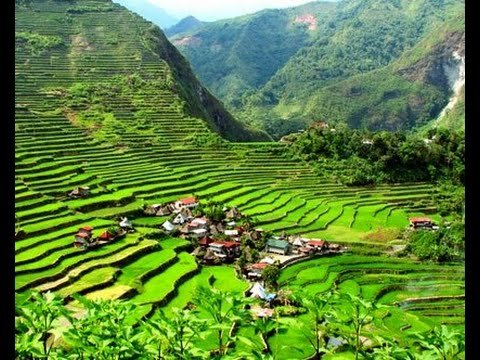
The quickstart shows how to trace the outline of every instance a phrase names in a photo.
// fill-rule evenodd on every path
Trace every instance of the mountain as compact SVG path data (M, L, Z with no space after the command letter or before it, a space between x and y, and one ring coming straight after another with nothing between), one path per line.
M157 25L163 29L171 26L177 23L180 20L169 14L163 9L153 4L147 0L115 0L115 2L124 6L130 10L138 14Z
M267 135L248 129L236 120L210 92L204 88L196 78L186 60L167 39L159 27L126 10L123 6L107 1L89 1L84 3L49 0L47 4L58 7L58 12L64 16L59 20L65 23L64 27L56 29L56 33L42 32L23 28L21 22L16 23L16 45L19 57L32 56L16 66L17 77L15 82L31 84L31 68L47 56L50 69L46 70L46 82L33 81L34 89L28 90L37 93L59 93L59 108L71 118L82 119L84 127L102 128L115 127L129 131L128 126L140 126L141 122L159 116L166 116L172 127L181 127L186 137L185 128L193 122L218 133L226 139L233 141L268 140ZM147 102L163 96L164 100L155 106L155 112L143 110L144 100L140 100L143 91L148 91ZM115 29L102 22L102 13L115 13L118 24ZM55 72L60 65L67 69L66 78L57 83ZM128 103L129 113L118 112L115 106L117 102ZM27 2L25 6L35 10L38 2ZM137 119L138 124L123 123L129 119ZM161 136L155 140L161 141Z
M205 24L197 31L186 33L179 33L169 38L175 44L189 60L200 79L214 94L222 99L226 105L232 108L240 106L241 95L247 91L260 88L300 49L310 43L319 25L327 21L335 8L335 3L327 2L315 2L296 8L284 9L264 10L252 15L246 15L231 19L217 21Z
M465 32L460 18L455 18L432 29L415 46L401 54L399 58L386 66L366 73L352 76L335 84L324 87L309 98L305 108L305 115L311 118L327 119L332 123L345 121L353 128L365 127L374 130L384 129L393 131L401 129L421 127L438 116L449 101L454 85L460 73L460 62L454 57L457 53L461 59L465 57Z
M199 20L193 16L189 16L185 18L184 18L174 25L165 29L164 32L167 37L171 37L177 34L189 32L198 30L207 22L203 22Z
M317 2L294 8L280 11L266 11L221 22L211 23L181 39L178 34L172 38L173 42L191 62L195 71L206 86L226 104L228 109L243 121L256 124L265 129L276 138L302 128L311 121L321 119L331 122L347 122L353 126L375 129L406 129L436 118L448 101L452 91L447 82L428 83L413 76L421 74L414 71L411 76L400 76L396 71L386 67L396 61L402 62L408 51L427 38L436 39L437 46L442 46L435 32L457 21L460 32L464 26L464 0L449 0L432 2L420 0L407 1L393 0L345 0L336 4L324 4ZM366 99L365 108L375 102L379 105L379 90L374 82L362 88L362 98L357 95L345 96L341 89L343 80L346 88L358 81L381 81L385 85L385 74L392 73L389 81L397 82L388 86L386 97L393 97L386 108L362 110L362 106L352 104L352 98L358 103ZM287 26L279 20L282 12L284 17L294 13L296 21L301 21L310 29L298 34L294 41ZM241 47L243 57L257 58L253 61L240 63L231 44L237 44L245 37L243 28L238 27L238 23L251 24L251 37ZM424 60L441 66L446 61L444 54L423 52ZM281 45L284 41L292 47L278 58L272 39ZM412 107L406 99L419 97L430 98ZM270 29L275 29L275 36L268 36ZM263 75L253 80L248 80L259 73ZM265 65L260 72L258 63ZM274 22L276 27L264 25ZM261 17L261 24L254 21ZM369 74L366 79L359 76ZM442 58L434 59L438 55Z

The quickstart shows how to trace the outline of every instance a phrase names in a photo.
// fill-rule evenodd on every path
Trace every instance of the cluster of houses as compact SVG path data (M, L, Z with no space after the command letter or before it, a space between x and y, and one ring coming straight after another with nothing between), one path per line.
M188 198L181 199L171 203L163 204L155 204L147 206L144 210L144 214L151 216L168 216L172 214L177 214L181 212L191 211L191 209L195 208L198 204L198 199L195 197L186 197Z
M131 222L125 217L119 222L119 227L115 228L108 229L104 231L96 238L93 233L94 228L90 225L86 225L79 228L77 233L74 236L74 240L73 244L75 248L78 248L83 250L96 247L113 241L124 236L129 232L135 231Z
M409 218L409 225L411 229L425 229L438 230L439 228L430 218L426 217L411 217L413 218Z

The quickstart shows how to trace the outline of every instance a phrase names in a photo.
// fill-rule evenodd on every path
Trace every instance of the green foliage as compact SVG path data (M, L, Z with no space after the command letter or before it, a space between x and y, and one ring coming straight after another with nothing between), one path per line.
M157 319L141 323L145 330L148 344L145 348L154 359L157 356L162 359L196 359L205 358L208 354L194 345L194 341L203 338L203 334L207 329L207 324L198 317L194 311L186 309L182 310L174 307L168 317L163 311L160 311Z
M15 308L15 348L16 358L22 359L39 358L43 358L48 359L56 350L53 346L54 341L58 340L60 336L58 329L59 326L58 321L62 318L68 317L68 313L63 304L63 300L56 294L49 292L42 294L33 290L26 300L21 302L16 301Z
M278 279L280 275L280 270L278 266L274 265L268 265L262 272L262 277L265 282L266 285L275 289L277 288L278 284Z
M420 230L418 229L407 234L407 238L409 242L408 249L410 251L421 260L431 260L437 262L446 262L464 259L464 249L465 233L464 224L459 222L455 222L448 226L444 225L440 226L440 229L436 231L428 230Z
M331 311L329 303L333 295L331 292L322 294L319 293L313 294L303 291L299 291L293 296L293 300L297 303L300 304L307 310L308 320L302 324L302 333L315 352L315 359L317 360L321 359L321 356L328 351L326 347L327 343L326 334L327 336L328 317Z
M289 137L291 143L287 148L290 154L304 159L313 164L318 172L324 175L333 174L334 179L338 180L347 185L367 185L386 182L436 181L447 180L456 184L451 186L460 186L464 184L465 148L465 141L463 132L449 132L443 129L430 129L423 140L418 133L397 132L393 133L384 131L372 132L365 130L350 129L343 126L337 126L333 132L330 128L323 129L316 127L310 129L304 133ZM459 201L461 201L461 189L458 190ZM448 206L444 211L449 211Z
M15 32L15 40L20 46L24 46L26 50L35 56L39 56L46 51L52 48L55 48L59 46L64 44L62 38L59 36L51 36L43 35L33 32L22 31L18 32Z
M416 334L419 339L417 342L424 351L422 353L422 359L435 359L454 360L460 358L462 353L465 351L465 335L459 332L450 330L444 325L437 327L425 334Z
M364 329L366 326L374 321L374 314L377 309L383 306L374 302L368 301L357 295L350 293L341 293L335 295L336 306L330 311L330 319L334 323L333 327L339 332L340 332L342 337L346 339L355 352L355 360L359 359L360 354L365 354L364 341L360 339L364 334ZM346 328L345 328L341 325L346 325Z
M226 343L230 335L230 329L234 323L247 318L248 314L244 307L246 299L237 297L235 294L225 292L213 287L199 286L196 290L194 297L194 304L207 312L209 320L209 328L216 336L218 346L215 353L220 356L224 355L227 351Z
M209 199L202 201L200 201L198 205L194 210L195 216L204 216L212 220L217 221L221 221L225 219L225 214L223 210L225 206L223 203Z

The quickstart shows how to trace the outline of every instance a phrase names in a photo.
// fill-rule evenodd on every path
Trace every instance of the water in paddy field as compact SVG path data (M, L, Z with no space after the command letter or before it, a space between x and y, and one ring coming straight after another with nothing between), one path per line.
M441 112L438 118L437 117L437 121L445 115L448 110L452 109L457 102L462 88L465 84L465 57L460 55L457 50L452 53L453 61L449 63L444 65L444 70L448 80L449 85L453 91L453 94L450 99L449 102Z

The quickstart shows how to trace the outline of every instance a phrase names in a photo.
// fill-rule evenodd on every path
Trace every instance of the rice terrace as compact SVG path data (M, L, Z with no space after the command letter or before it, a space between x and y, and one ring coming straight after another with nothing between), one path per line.
M452 205L464 194L462 185L438 182L435 166L417 176L397 181L341 181L358 170L348 160L332 157L319 160L318 140L351 133L339 124L315 120L310 127L275 141L264 131L236 120L196 77L189 64L157 26L110 0L15 0L15 300L16 306L15 359L464 359L465 297L463 250L463 213ZM437 146L439 153L462 139L433 128L427 141L411 142L417 146ZM358 145L361 152L382 136L375 132L349 135L349 139L373 138ZM444 177L461 175L451 155ZM410 144L410 133L395 140ZM428 150L411 152L422 158Z

